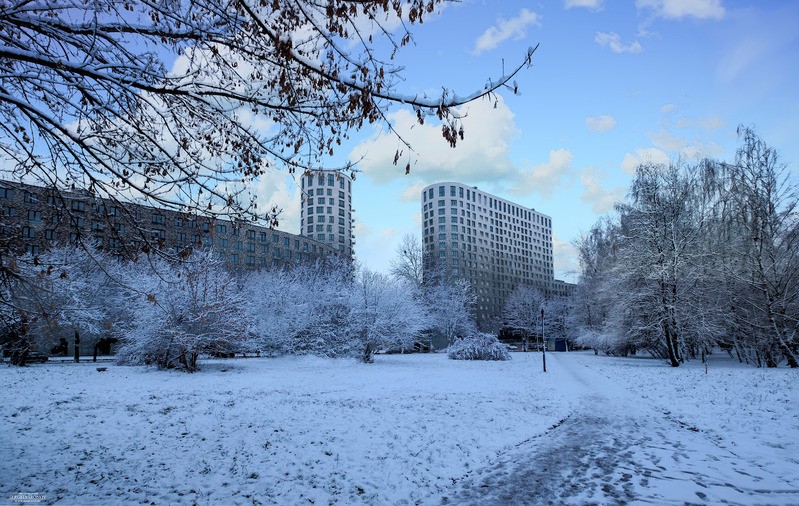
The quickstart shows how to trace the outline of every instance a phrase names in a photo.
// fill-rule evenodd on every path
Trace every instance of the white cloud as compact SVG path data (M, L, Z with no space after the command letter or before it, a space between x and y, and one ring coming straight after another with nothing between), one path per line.
M466 182L476 182L494 179L511 171L513 167L509 157L510 142L519 134L512 111L506 106L502 98L498 96L497 101L485 99L477 101L458 109L458 114L467 114L463 119L465 138L453 149L442 137L440 124L428 119L424 125L420 125L412 111L402 109L390 115L389 119L395 129L415 150L410 154L391 132L380 132L374 138L366 140L356 146L350 154L350 161L360 160L359 168L378 184L400 177L405 177L405 162L411 157L411 175L428 184L438 180L456 180ZM393 164L394 154L398 149L405 151L398 164Z
M700 128L707 131L713 131L721 129L725 127L725 121L722 117L712 116L711 117L699 118L680 118L675 122L675 126L679 128Z
M590 205L593 211L599 214L603 214L608 212L613 209L614 204L623 201L626 189L622 186L607 188L604 185L606 175L594 169L584 169L580 176L580 181L585 190L581 198L582 201Z
M674 154L685 160L692 161L698 160L705 157L712 157L722 153L724 149L714 142L705 142L695 139L689 139L671 131L664 129L657 132L651 132L647 134L655 147L663 151ZM704 123L694 122L685 127L700 126ZM715 126L716 122L712 120L708 120L708 125Z
M621 163L621 168L626 172L630 174L634 174L638 166L642 164L646 164L650 163L655 164L668 164L672 161L667 154L658 148L640 148L636 150L635 154L630 153L626 153L622 162Z
M585 118L585 123L588 129L597 132L606 132L612 130L617 124L617 123L614 117L610 115L602 115L598 116L590 116Z
M678 109L679 107L677 104L669 103L664 105L660 108L661 113L667 114L672 112Z
M722 19L725 14L725 10L722 4L721 0L636 0L636 6L640 9L653 11L655 16L667 19L680 19L689 17L699 19Z
M540 25L540 16L536 13L525 8L522 8L516 17L509 19L499 19L496 25L492 26L487 29L476 39L474 48L472 54L476 56L484 52L494 49L504 42L511 39L518 40L526 37L528 27L531 25Z
M555 277L569 282L575 282L579 276L579 260L577 252L573 245L569 242L565 242L560 239L557 234L553 232L553 253Z
M408 185L403 191L401 195L401 200L403 201L418 202L420 198L421 192L428 183L421 181L417 181Z
M564 0L564 6L566 9L577 8L585 8L596 11L603 9L603 0Z
M259 178L258 184L256 189L258 210L263 213L275 206L283 210L278 217L279 224L278 230L296 234L300 232L301 192L292 179L283 172L268 172Z
M562 186L568 185L572 177L573 170L571 164L574 155L567 149L562 148L550 151L548 161L529 169L520 171L519 180L511 187L510 192L517 195L525 195L531 193L538 193L549 197L555 189Z
M769 44L764 39L747 38L739 43L723 58L719 62L717 69L717 75L722 82L729 83L753 64L762 59L770 50Z
M627 52L635 54L636 53L640 53L643 49L641 45L637 40L629 44L625 45L621 42L621 37L614 32L607 33L605 32L597 32L595 36L595 42L603 47L609 47L614 53L623 53Z

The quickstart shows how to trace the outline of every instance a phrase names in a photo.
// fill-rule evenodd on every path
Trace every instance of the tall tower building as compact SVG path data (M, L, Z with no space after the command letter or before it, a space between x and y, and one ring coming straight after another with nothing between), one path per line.
M318 170L308 171L301 177L301 186L303 194L303 199L301 211L301 227L300 234L329 245L348 257L352 257L355 242L353 232L353 215L351 191L353 179L339 172Z
M518 285L536 286L545 292L552 291L554 284L552 226L550 217L534 210L495 196L468 185L452 182L443 182L427 186L422 192L421 199L423 223L423 244L425 277L437 273L446 277L462 278L469 282L477 297L476 310L477 324L482 329L495 329L500 325L504 301Z

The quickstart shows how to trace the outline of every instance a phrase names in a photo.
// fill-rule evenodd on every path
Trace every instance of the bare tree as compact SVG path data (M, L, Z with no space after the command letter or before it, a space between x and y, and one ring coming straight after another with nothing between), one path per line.
M541 313L545 303L545 299L543 293L537 288L531 286L523 285L517 287L506 300L503 310L503 315L506 325L511 328L521 330L523 334L523 351L527 350L530 337L536 335L540 335L541 323Z
M86 188L95 195L125 200L133 198L171 209L221 213L275 223L278 209L256 209L252 182L270 169L301 171L319 166L350 134L367 123L387 122L385 113L392 103L414 108L420 123L431 117L441 122L443 138L454 147L464 134L456 107L506 87L516 73L531 63L533 48L509 72L488 81L486 87L462 97L445 87L439 96L405 95L398 90L402 69L391 61L397 50L412 41L408 26L432 14L443 0L413 0L390 2L382 0L277 0L263 3L250 0L187 0L163 2L132 2L120 0L10 0L0 4L0 152L8 163L5 174L59 188Z
M424 281L423 276L424 272L423 257L423 251L421 243L418 237L412 234L405 234L402 239L396 250L397 257L392 261L390 271L393 276L406 282L417 290L421 291Z
M726 274L731 274L732 283L744 289L736 290L733 310L737 315L736 321L745 324L750 338L767 365L773 368L783 357L791 367L799 367L799 193L795 182L790 180L786 165L780 162L777 152L766 144L751 128L739 127L738 133L742 141L733 164L723 164L719 167L725 174L728 185L724 189L730 201L726 218L727 230L735 231L733 242L735 256L725 255Z

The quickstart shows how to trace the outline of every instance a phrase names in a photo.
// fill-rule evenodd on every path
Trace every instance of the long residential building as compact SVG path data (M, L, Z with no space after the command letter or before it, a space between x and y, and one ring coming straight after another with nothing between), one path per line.
M554 293L556 286L554 278L552 232L551 217L537 211L482 191L475 187L455 182L442 182L427 186L421 194L425 277L436 274L468 280L477 297L475 311L478 325L481 329L494 330L500 328L504 301L517 286L524 285L536 286L546 293Z
M132 203L122 203L95 196L84 190L68 191L0 180L0 205L3 214L0 223L0 245L14 254L37 254L57 244L82 244L104 251L126 255L157 249L166 253L177 254L190 248L211 250L233 268L249 268L278 267L331 256L352 257L346 252L342 255L340 248L328 241L318 241L310 237L283 232L246 221L236 221L168 210Z

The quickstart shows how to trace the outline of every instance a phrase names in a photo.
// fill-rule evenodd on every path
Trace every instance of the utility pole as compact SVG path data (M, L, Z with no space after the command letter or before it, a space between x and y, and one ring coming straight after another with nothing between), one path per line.
M542 333L541 335L542 339L542 352L543 368L543 372L546 373L546 343L544 333L544 309L542 306L541 311Z

